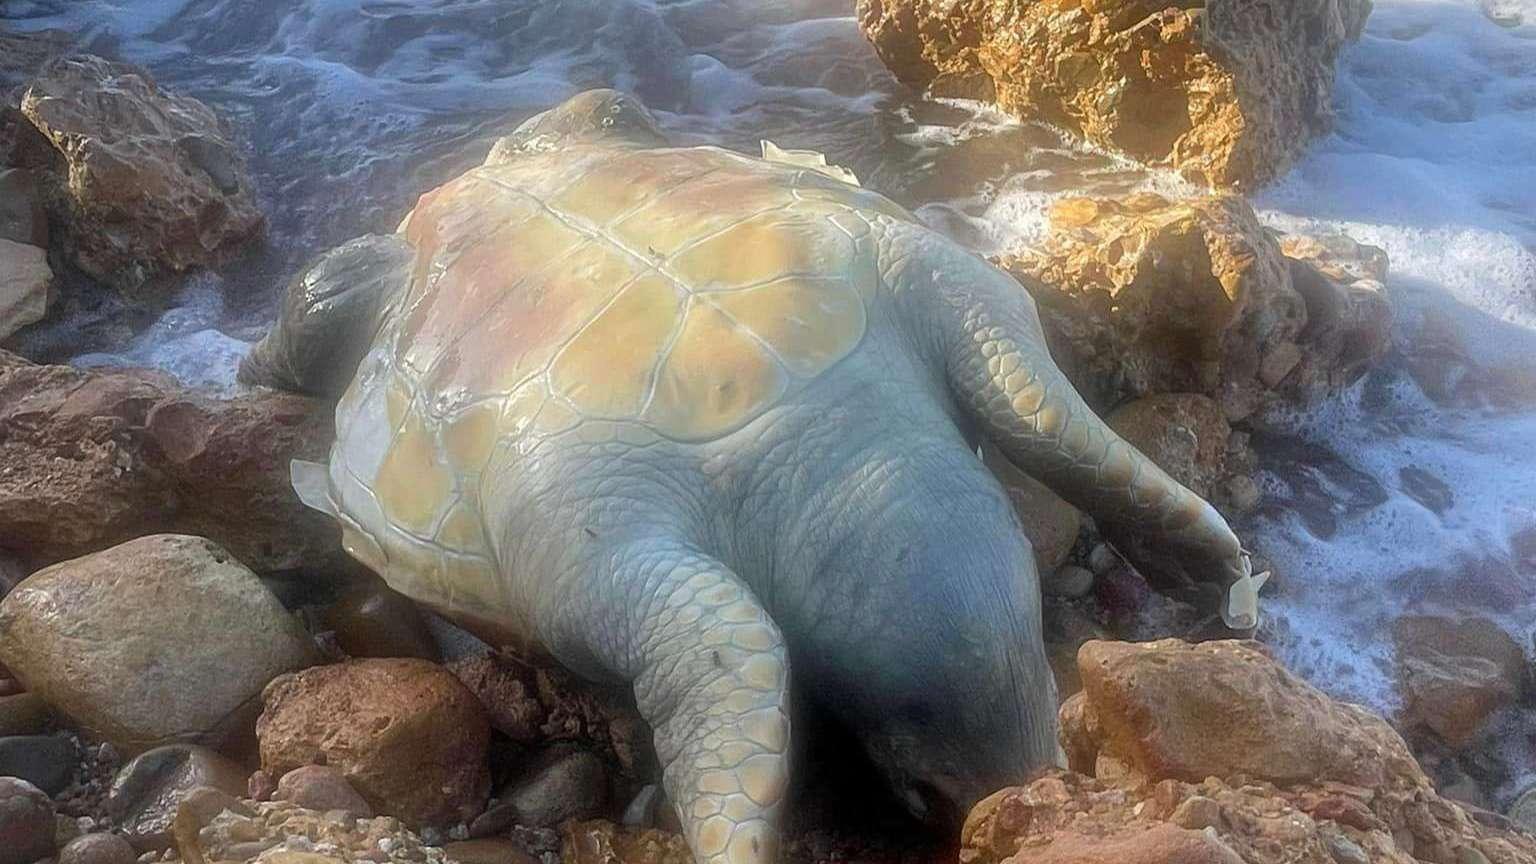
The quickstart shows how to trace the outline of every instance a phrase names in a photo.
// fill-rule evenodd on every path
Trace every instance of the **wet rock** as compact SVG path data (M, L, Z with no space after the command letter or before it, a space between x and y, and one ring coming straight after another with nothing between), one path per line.
M268 391L225 400L182 387L163 374L138 370L84 370L66 366L36 365L0 351L0 462L9 469L0 475L0 545L36 568L148 534L171 531L210 537L248 565L263 571L314 565L340 553L335 525L325 516L305 508L291 489L288 463L293 459L325 459L333 436L331 413L322 403Z
M1075 131L1091 142L1121 151L1145 163L1171 166L1193 180L1213 185L1249 187L1280 176L1313 138L1331 128L1335 61L1343 46L1359 37L1372 4L1366 0L1273 0L1228 4L1148 4L1127 0L1083 4L990 0L938 4L924 0L859 0L857 12L861 28L898 80L939 95L987 100L1022 118L1046 121Z
M1117 199L1065 198L1051 209L1052 234L1032 250L997 262L1016 275L1038 301L1052 350L1079 387L1095 401L1112 404L1153 393L1204 394L1219 404L1228 421L1236 422L1271 404L1310 405L1355 381L1389 349L1392 311L1378 278L1354 275L1385 270L1381 250L1355 244L1353 255L1341 244L1288 240L1285 245L1259 223L1249 204L1233 195L1172 201L1148 192ZM1287 257L1285 247L1307 257Z
M1493 713L1519 698L1528 665L1523 649L1494 622L1483 618L1454 619L1436 616L1405 616L1394 623L1393 634L1397 650L1399 682L1405 698L1404 719L1410 728L1428 729L1454 749L1469 747L1483 734Z
M53 273L46 260L46 252L38 247L0 238L0 341L5 340L23 327L41 320L45 316Z
M368 578L344 590L337 599L323 610L320 618L322 625L334 632L337 645L350 657L413 657L434 661L440 657L437 646L414 603L403 595L391 589L380 579Z
M0 697L0 736L27 736L39 734L46 730L52 719L52 712L43 698L37 694L24 692Z
M108 833L95 833L82 836L71 841L60 850L58 857L58 864L135 864L138 854L128 842L121 837Z
M307 809L321 811L341 810L355 816L369 818L374 815L371 807L347 781L341 771L328 766L307 765L288 772L283 775L270 798L289 801Z
M1284 670L1253 643L1222 642L1193 645L1170 641L1145 645L1088 643L1079 658L1086 689L1061 707L1062 742L1075 772L1052 772L1022 787L1001 790L974 807L962 832L961 864L1033 864L1040 862L1182 864L1207 861L1235 864L1395 864L1481 861L1522 864L1536 854L1536 839L1494 819L1475 818L1459 805L1437 795L1401 740L1383 720L1358 708L1335 703Z
M232 796L240 795L245 789L246 773L242 767L206 748L182 745L172 745L147 751L124 766L113 779L108 797L107 810L124 836L140 851L164 849L172 843L172 828L181 799L194 788L214 788Z
M502 790L497 797L515 813L514 823L530 827L554 827L569 819L588 818L601 812L606 805L608 788L607 772L601 760L590 752L566 747L557 747L546 753L530 767L526 774Z
M263 218L255 203L252 184L218 117L199 100L162 91L144 69L87 55L59 59L43 68L22 97L21 110L68 161L68 239L62 244L82 271L108 284L131 290L154 276L213 264L259 231Z
M50 796L56 796L75 780L80 754L74 742L67 737L43 735L20 735L0 738L0 776L16 777L31 783Z
M511 840L502 838L484 838L451 842L442 847L444 855L449 861L461 864L538 864L539 859L532 855L519 844Z
M1016 467L989 442L982 447L983 461L999 480L1013 505L1033 549L1039 571L1043 573L1052 572L1066 560L1077 540L1082 522L1082 513L1044 485Z
M253 573L208 539L178 535L153 535L38 571L0 602L0 657L19 679L74 722L131 753L173 741L231 742L248 733L261 688L276 675L316 662L313 646L304 630Z
M55 851L55 816L53 804L43 792L24 780L10 777L0 777L0 864L31 864L53 855Z
M444 668L418 659L366 659L307 670L273 680L263 694L264 708L257 725L263 771L276 776L310 763L336 767L374 809L420 825L450 824L471 819L484 806L490 782L486 761L490 729L485 713L475 696Z
M562 831L561 861L565 864L691 864L693 859L683 838L675 833L654 829L636 829L620 827L608 821L569 822Z
M39 186L38 172L24 169L0 169L0 239L47 249L49 239L47 218Z

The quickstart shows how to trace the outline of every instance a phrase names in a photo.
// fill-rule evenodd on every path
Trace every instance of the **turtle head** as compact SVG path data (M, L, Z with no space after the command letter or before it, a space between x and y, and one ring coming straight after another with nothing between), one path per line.
M663 147L669 144L649 110L634 97L613 89L595 89L582 92L551 108L526 120L510 134L497 140L486 160L487 165L500 164L521 154L555 152L574 144L599 144L618 147Z
M903 599L897 604L864 610L856 622L841 621L838 637L821 646L821 657L802 656L813 666L800 680L813 679L818 703L826 705L852 733L896 797L915 817L940 829L955 829L978 801L1000 789L1025 783L1035 772L1064 763L1057 737L1057 692L1043 642L1032 560L998 553L1006 538L983 538L976 544L925 544L908 547L890 575L905 583L903 591L869 591Z

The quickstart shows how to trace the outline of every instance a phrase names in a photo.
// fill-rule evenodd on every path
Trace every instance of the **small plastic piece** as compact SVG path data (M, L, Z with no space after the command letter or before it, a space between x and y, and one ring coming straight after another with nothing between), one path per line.
M841 166L829 164L824 154L818 151L808 150L794 150L781 148L770 141L764 139L760 141L764 159L771 162L794 165L809 168L853 186L862 186L853 171Z

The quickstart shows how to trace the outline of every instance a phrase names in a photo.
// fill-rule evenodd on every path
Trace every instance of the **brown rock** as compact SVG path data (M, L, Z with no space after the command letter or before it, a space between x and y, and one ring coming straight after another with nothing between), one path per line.
M54 807L48 796L31 784L18 778L0 777L0 864L31 864L52 855L56 849Z
M155 535L53 566L32 575L0 602L0 658L24 684L77 724L109 740L122 751L132 753L173 741L229 743L248 733L260 691L274 676L317 662L312 642L301 626L251 571L209 540L178 535Z
M329 518L305 508L291 489L288 463L293 459L324 460L334 436L329 408L318 402L268 390L225 400L183 388L163 374L137 370L81 370L66 366L35 365L0 351L0 462L8 469L0 475L0 545L37 567L99 550L145 534L172 531L210 537L248 565L263 571L308 566L340 554L336 528Z
M861 28L887 66L903 82L938 94L987 100L1018 116L1057 124L1149 164L1170 165L1189 178L1214 185L1252 186L1280 176L1313 137L1330 129L1335 59L1345 44L1358 38L1371 7L1369 0L1272 0L1227 4L1150 4L1132 0L1096 0L1090 3L1013 0L859 0L858 13Z
M963 829L960 864L1036 864L1041 861L1080 864L1223 862L1250 864L1463 864L1527 864L1536 859L1536 840L1490 814L1471 815L1459 805L1436 794L1402 742L1381 719L1332 701L1288 674L1252 644L1231 642L1188 645L1170 642L1147 645L1089 643L1082 652L1086 690L1061 707L1062 744L1073 766L1097 776L1053 771L1024 786L999 791L974 807Z
M683 838L676 834L655 829L634 829L621 827L605 821L569 822L562 831L562 864L692 864L693 858Z
M449 861L461 864L538 864L538 859L514 841L502 838L484 838L452 842L443 846L443 852Z
M1034 551L1038 569L1042 573L1052 572L1066 560L1076 543L1082 522L1081 513L1043 484L1017 468L989 442L982 447L983 460L1004 487Z
M334 603L325 608L321 617L322 624L334 632L338 646L351 657L413 657L435 661L440 658L437 646L413 602L401 594L390 589L380 578L366 578L344 590Z
M181 799L194 788L213 788L231 796L239 796L245 789L245 769L205 747L172 745L145 752L125 765L113 779L107 801L108 812L126 839L141 852L165 849L172 844L172 829Z
M71 841L60 850L57 864L135 864L138 854L128 842L119 836L107 833L95 833L82 836Z
M1407 616L1394 623L1393 632L1397 650L1399 679L1405 699L1404 720L1412 728L1427 728L1456 750L1471 745L1482 735L1493 712L1519 698L1528 665L1523 649L1495 622L1482 618L1454 619L1435 616Z
M321 811L341 810L353 815L367 818L373 816L372 808L368 804L347 781L342 772L333 767L317 765L306 765L283 774L271 799L290 801L307 809Z
M1288 243L1299 258L1287 257L1280 242L1259 223L1249 204L1236 196L1214 196L1174 202L1150 193L1139 193L1123 199L1063 200L1051 212L1053 233L1034 250L1000 260L1038 300L1052 349L1081 390L1106 403L1160 393L1197 393L1216 400L1229 422L1241 419L1272 403L1308 405L1356 380L1390 348L1392 313L1380 281L1352 274L1384 270L1384 253L1371 247L1300 237Z
M0 238L0 341L5 340L23 327L40 320L45 316L53 274L46 261L46 252L38 247Z
M1105 419L1113 429L1176 479L1203 497L1209 498L1214 487L1224 476L1228 441L1231 430L1219 405L1209 398L1196 394L1170 393L1145 397L1118 408Z
M1171 778L1195 783L1207 777L1245 776L1278 784L1331 781L1372 788L1393 784L1419 790L1430 785L1399 736L1383 720L1357 707L1335 702L1276 663L1254 643L1229 641L1194 644L1168 640L1143 644L1088 642L1079 653L1079 671L1084 682L1083 709L1072 718L1074 723L1090 723L1101 732L1093 737L1074 729L1063 736L1098 740L1098 759L1110 758L1152 781ZM1073 761L1074 770L1093 772L1094 765Z
M250 238L263 224L245 167L217 116L199 100L162 91L144 69L87 55L59 59L43 68L22 98L21 110L68 160L69 236L64 245L84 272L117 287L132 289L159 273L176 273L214 263L235 246Z
M490 727L477 698L443 667L417 659L366 659L307 670L273 680L263 695L265 706L257 725L263 771L277 775L308 764L324 764L338 769L377 812L389 813L413 824L433 825L466 821L482 810L491 783L486 761Z

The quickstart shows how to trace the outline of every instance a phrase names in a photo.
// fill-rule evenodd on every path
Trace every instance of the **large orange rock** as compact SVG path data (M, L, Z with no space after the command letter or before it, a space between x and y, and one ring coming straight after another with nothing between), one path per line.
M420 659L365 659L308 669L273 681L263 694L264 708L257 724L262 770L275 777L305 765L322 764L338 769L378 813L395 816L414 825L444 825L467 821L482 811L491 785L487 757L491 726L477 698L447 670Z
M1260 224L1251 206L1238 196L1220 195L1174 201L1149 192L1118 199L1074 198L1060 200L1050 211L1051 232L1041 244L996 262L1017 275L1039 303L1052 351L1081 390L1105 404L1158 393L1193 393L1212 397L1234 423L1271 404L1310 405L1356 381L1390 349L1392 312L1385 290L1386 253L1342 238L1277 237Z
M1078 667L1084 686L1081 715L1065 721L1064 735L1076 741L1093 741L1091 752L1080 746L1067 748L1074 769L1093 774L1101 761L1149 779L1175 778L1195 783L1205 778L1244 776L1280 784L1327 780L1372 788L1396 785L1425 789L1430 785L1401 738L1380 718L1359 707L1334 701L1278 664L1255 643L1224 641L1189 644L1174 639L1150 643L1088 642L1079 650Z
M0 549L34 568L100 550L145 534L172 532L209 537L253 570L268 571L314 565L341 554L337 529L328 517L307 509L292 491L288 468L291 459L325 460L333 435L331 411L321 402L265 390L227 399L183 387L167 376L143 370L82 370L67 366L36 365L0 350L0 528Z
M1042 120L1076 131L1090 141L1148 163L1172 166L1189 178L1214 185L1251 186L1281 175L1312 138L1330 129L1335 60L1344 45L1358 38L1371 7L1370 0L1248 0L1232 3L1179 3L1115 0L860 0L857 9L861 28L891 71L907 84L943 95L987 100L1022 118Z
M1333 701L1289 673L1253 643L1225 642L1191 645L1171 640L1144 644L1089 642L1078 656L1086 689L1061 707L1062 740L1074 772L1051 772L1027 785L999 791L974 807L963 829L960 864L1205 864L1471 864L1529 864L1536 859L1536 839L1491 814L1474 814L1437 794L1399 736L1379 716Z
M181 272L214 263L257 232L264 221L255 201L252 182L220 119L201 101L162 90L145 69L88 55L59 58L41 68L21 99L21 111L51 142L67 163L68 235L61 245L83 271L106 283L131 290L157 274Z

